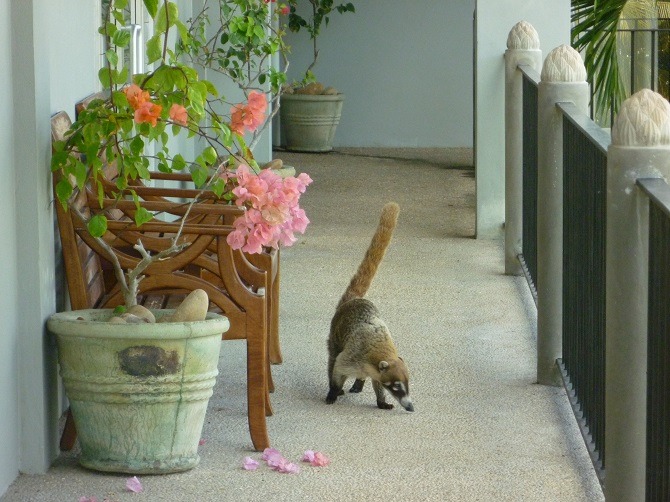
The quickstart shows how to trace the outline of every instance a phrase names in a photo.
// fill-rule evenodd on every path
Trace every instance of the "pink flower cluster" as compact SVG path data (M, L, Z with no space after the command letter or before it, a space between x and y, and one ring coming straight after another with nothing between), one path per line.
M263 169L258 175L252 172L248 166L240 165L236 171L237 186L232 190L236 198L235 205L247 207L245 213L234 221L234 230L227 237L228 244L234 249L238 249L251 254L260 253L264 247L276 248L280 245L290 246L296 241L295 232L304 233L309 221L303 209L299 207L299 198L313 180L304 172L296 177L283 178L271 169Z
M251 132L255 131L265 120L265 114L267 107L267 102L265 94L253 91L249 93L247 105L237 104L232 107L231 112L231 122L230 127L232 131L240 135L244 134L245 129Z
M296 474L300 472L300 467L296 464L289 461L277 450L273 448L267 448L263 451L262 458L271 469L280 473L291 474ZM327 456L322 453L311 450L306 450L301 461L307 462L316 467L321 467L329 465L330 461ZM250 457L245 457L242 464L242 469L254 471L260 466L259 462Z

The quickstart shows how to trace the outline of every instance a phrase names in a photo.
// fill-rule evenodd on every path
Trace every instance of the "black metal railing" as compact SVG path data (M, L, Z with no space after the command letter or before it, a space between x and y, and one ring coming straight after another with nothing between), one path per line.
M634 93L641 87L649 88L662 94L667 100L670 96L670 19L664 18L659 18L654 20L644 19L623 19L620 23L618 43L627 46L628 50L620 50L622 55L627 53L630 70L629 78L630 94ZM644 78L640 78L640 73L644 74Z
M562 319L563 347L559 366L574 410L598 475L602 484L604 477L605 455L605 274L606 191L607 150L611 137L571 103L560 103L559 107L563 113L563 311Z
M523 145L522 154L523 158L522 195L522 253L519 257L523 269L529 284L532 296L537 304L537 204L538 182L537 172L538 160L538 84L541 78L533 69L527 66L520 66L523 76L523 109L522 113L523 121Z
M670 186L662 179L638 179L638 184L649 197L649 258L648 303L647 432L646 501L651 502L670 500Z

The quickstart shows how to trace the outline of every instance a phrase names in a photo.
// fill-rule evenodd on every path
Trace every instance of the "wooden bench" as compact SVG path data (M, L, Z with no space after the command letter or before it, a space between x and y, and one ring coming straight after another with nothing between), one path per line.
M262 253L256 254L244 254L245 258L256 267L267 272L267 283L268 291L266 291L268 340L268 356L271 364L281 364L283 360L279 332L280 268L280 249L264 249ZM75 104L75 111L77 115L95 100L108 100L110 96L109 91L102 91L91 94ZM192 185L190 174L152 172L152 180L177 181ZM226 224L232 224L232 220L237 213L226 218ZM162 197L170 195L155 196L152 200L166 200ZM271 379L270 384L270 391L274 392L274 386ZM198 192L189 192L189 197ZM236 259L240 259L240 255L236 255ZM245 266L240 270L246 270ZM251 278L243 278L247 281Z
M268 392L271 382L268 352L267 301L268 273L256 267L240 252L231 249L225 239L233 227L225 223L241 209L206 199L190 208L194 219L184 223L183 239L191 244L169 260L157 262L148 267L140 284L139 302L151 308L175 306L190 290L203 289L209 294L211 309L227 315L231 326L224 339L245 339L247 346L247 390L249 430L254 448L260 451L269 446L265 415L272 415ZM86 232L85 223L73 210L66 211L56 202L56 207L67 282L72 309L115 307L124 301L106 259L103 247ZM168 248L180 222L152 221L137 228L131 219L136 205L131 201L118 201L106 197L103 201L109 219L108 231L103 237L125 269L134 267L139 258L132 246L140 239L149 253ZM144 199L143 205L151 210L160 210L178 217L184 215L186 207L184 203L168 201L168 197L186 200L193 196L193 190L137 186L138 196ZM85 190L78 195L75 205L85 215L97 211L97 195ZM71 121L65 111L52 117L52 140L61 140ZM61 448L70 450L76 437L73 421L69 415L61 441ZM54 173L54 188L59 180L59 173Z

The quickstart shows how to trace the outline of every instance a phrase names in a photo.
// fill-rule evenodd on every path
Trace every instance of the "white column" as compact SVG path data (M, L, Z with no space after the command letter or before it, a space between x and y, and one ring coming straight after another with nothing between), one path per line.
M523 76L518 66L522 64L529 65L539 72L542 65L542 54L540 48L539 37L533 26L523 20L513 27L508 36L505 57L505 273L509 275L521 275L522 271L518 258L522 250L522 218L523 200L522 193L523 171L523 140L522 136L523 116L523 96L522 92Z
M647 89L637 93L624 102L612 128L612 142L608 151L607 186L606 301L606 421L605 437L606 469L605 497L608 502L627 502L645 499L647 391L648 229L648 199L635 185L637 178L662 177L670 180L670 104L660 95Z
M538 300L537 367L538 384L559 386L561 382L556 360L562 356L562 271L563 249L563 153L562 114L555 104L561 102L572 102L587 115L588 111L589 92L584 65L580 55L568 45L562 45L550 51L543 65L538 92L538 198L537 231Z

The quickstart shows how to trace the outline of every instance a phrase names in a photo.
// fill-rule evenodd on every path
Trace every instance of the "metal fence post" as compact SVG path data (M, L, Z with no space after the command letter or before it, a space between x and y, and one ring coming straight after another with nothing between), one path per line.
M555 361L562 356L562 271L563 249L563 139L562 113L555 104L561 102L571 102L588 114L589 92L584 65L579 53L567 45L561 45L550 52L544 62L541 73L541 80L538 87L538 197L537 228L538 305L537 346L537 376L539 384L559 386L562 380Z
M533 26L524 21L520 21L509 32L505 57L505 273L509 275L522 275L522 271L518 256L522 251L522 189L523 159L522 116L523 110L522 75L518 68L520 64L529 65L539 72L542 64L542 54L539 48L539 37Z
M648 198L634 186L637 178L664 177L670 180L670 104L660 95L645 88L624 102L612 128L612 141L608 151L607 186L606 302L606 427L605 432L606 470L605 497L608 502L645 500L647 393L648 271Z

